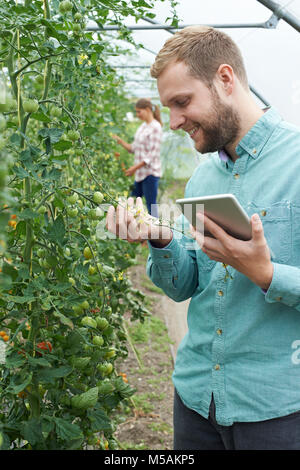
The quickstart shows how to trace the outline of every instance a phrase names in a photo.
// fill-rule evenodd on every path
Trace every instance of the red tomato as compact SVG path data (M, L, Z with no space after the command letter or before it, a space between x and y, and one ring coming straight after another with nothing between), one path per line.
M48 341L44 341L42 342L41 342L37 344L37 348L38 348L42 350L51 352L52 350L52 346L50 342Z

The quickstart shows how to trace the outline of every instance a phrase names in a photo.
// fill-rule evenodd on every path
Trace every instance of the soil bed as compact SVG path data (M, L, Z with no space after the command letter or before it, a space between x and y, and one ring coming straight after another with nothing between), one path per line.
M128 314L126 322L134 348L128 344L128 357L121 363L119 368L121 372L126 374L129 385L135 388L136 392L128 403L127 412L123 422L119 425L115 436L123 449L173 450L173 385L171 377L173 370L173 358L171 352L172 341L169 337L164 317L162 299L164 295L160 290L156 288L148 278L145 271L145 257L148 251L144 250L142 255L139 259L139 264L133 266L127 274L135 288L147 295L147 307L152 315L142 324L138 322L131 322Z

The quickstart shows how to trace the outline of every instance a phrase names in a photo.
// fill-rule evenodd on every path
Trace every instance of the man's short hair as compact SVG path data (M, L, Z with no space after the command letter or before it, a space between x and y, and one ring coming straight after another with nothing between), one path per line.
M248 81L243 59L240 50L234 41L225 33L212 27L204 26L189 26L175 33L171 38L167 40L162 48L157 55L154 63L151 68L151 76L157 79L167 65L172 62L184 62L188 67L191 75L202 80L207 86L211 86L216 73L221 64L226 64L230 65L243 86L248 89Z

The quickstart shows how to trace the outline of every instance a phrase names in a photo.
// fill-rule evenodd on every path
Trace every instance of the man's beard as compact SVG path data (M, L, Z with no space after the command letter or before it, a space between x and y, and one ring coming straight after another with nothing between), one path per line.
M212 109L209 117L201 122L200 126L203 132L204 137L202 145L197 146L197 142L195 142L196 149L203 154L218 151L225 148L225 146L234 142L238 137L240 130L240 119L238 113L229 106L221 102L216 90L212 85L211 90L213 100Z

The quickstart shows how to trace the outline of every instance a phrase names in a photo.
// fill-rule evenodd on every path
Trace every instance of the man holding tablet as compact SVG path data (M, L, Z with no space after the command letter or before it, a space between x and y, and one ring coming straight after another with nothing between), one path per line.
M200 153L216 152L197 167L186 186L185 199L231 193L250 217L251 239L243 240L233 237L204 213L198 215L200 223L212 236L204 235L201 230L192 229L193 247L187 235L165 229L163 235L157 226L138 225L130 212L120 206L108 209L107 228L119 236L127 230L129 242L147 238L150 252L147 265L148 275L168 296L178 302L191 298L188 313L188 331L178 349L173 379L175 388L174 405L174 449L205 450L228 449L300 450L300 186L297 177L300 167L300 130L284 121L274 107L262 110L255 102L249 89L246 72L239 49L229 36L214 28L198 26L183 29L169 39L158 54L151 70L152 76L156 78L162 104L170 109L170 126L173 130L182 129L189 133ZM134 207L133 199L128 199L128 205Z

